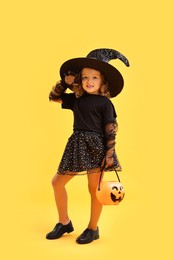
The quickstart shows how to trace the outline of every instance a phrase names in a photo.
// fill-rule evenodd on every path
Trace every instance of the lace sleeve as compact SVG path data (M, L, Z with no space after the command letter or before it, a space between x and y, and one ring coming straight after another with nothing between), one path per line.
M113 157L115 153L115 146L116 134L118 130L118 125L116 119L115 122L106 124L105 129L105 139L106 147L105 162L106 166L110 167L111 166L113 165Z
M66 84L62 84L62 81L58 81L55 86L54 86L49 94L49 98L50 102L52 99L52 101L60 99L61 95L64 93L68 86L67 84L65 85Z

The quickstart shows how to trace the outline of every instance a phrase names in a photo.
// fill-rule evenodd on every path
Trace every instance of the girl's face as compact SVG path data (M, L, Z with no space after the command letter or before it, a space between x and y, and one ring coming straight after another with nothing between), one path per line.
M84 68L82 71L82 78L81 76L82 82L82 86L85 91L89 94L99 94L99 90L101 86L102 82L102 77L100 71L94 69L88 68Z

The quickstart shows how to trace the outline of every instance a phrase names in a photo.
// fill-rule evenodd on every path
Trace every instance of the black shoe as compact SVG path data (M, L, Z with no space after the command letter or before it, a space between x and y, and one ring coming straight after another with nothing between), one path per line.
M81 244L85 244L90 243L94 240L98 239L99 237L99 231L98 226L96 230L89 229L87 228L76 240L77 243Z
M46 235L46 238L49 239L56 239L60 238L63 234L67 232L68 233L72 232L74 229L71 221L66 225L64 225L60 223L57 223L53 230Z

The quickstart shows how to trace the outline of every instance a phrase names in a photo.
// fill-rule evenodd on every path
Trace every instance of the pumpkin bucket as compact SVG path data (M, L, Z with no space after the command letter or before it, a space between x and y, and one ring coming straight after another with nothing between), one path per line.
M123 186L120 181L117 171L115 170L118 180L119 181L102 181L101 179L103 171L101 171L98 187L96 193L97 198L101 204L106 205L117 205L123 200L125 193Z

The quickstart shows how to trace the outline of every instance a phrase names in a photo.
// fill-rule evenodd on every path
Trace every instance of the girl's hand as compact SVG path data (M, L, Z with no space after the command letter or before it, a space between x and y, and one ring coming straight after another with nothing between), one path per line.
M66 84L71 85L74 83L74 80L76 76L76 73L69 71L65 74L65 76L64 80Z
M114 162L114 161L113 157L106 157L106 168L113 166Z
M112 166L113 166L114 162L114 161L113 157L107 157L105 156L102 161L101 166L102 167L104 167L106 169Z
M65 82L69 85L72 85L74 81L75 77L76 76L70 75L65 76L65 80L64 78Z

